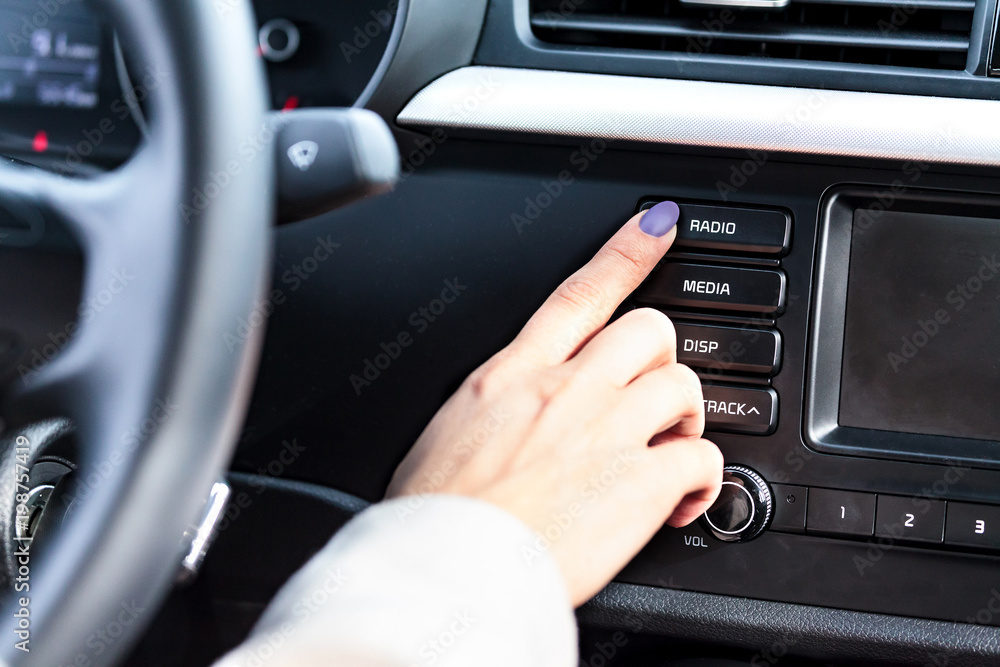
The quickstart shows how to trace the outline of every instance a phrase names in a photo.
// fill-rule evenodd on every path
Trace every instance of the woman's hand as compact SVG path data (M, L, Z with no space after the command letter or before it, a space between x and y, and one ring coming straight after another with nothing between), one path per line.
M549 549L561 569L574 605L581 604L603 588L665 522L676 527L690 523L713 503L721 483L723 458L714 444L703 439L704 411L700 381L690 369L676 362L676 337L671 321L653 309L633 310L606 327L618 305L637 287L669 248L676 235L677 207L668 201L632 218L589 263L563 283L530 320L513 342L474 372L438 412L394 474L387 497L433 493L466 495L490 502L519 517L539 535L537 550L524 555L529 561Z

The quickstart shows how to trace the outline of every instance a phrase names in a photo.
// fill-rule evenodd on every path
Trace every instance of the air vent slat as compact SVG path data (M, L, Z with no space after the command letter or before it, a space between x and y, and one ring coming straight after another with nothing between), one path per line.
M868 47L966 53L969 47L969 40L963 37L930 33L886 34L877 30L854 28L838 28L806 29L794 24L764 23L753 30L733 29L718 31L707 29L694 20L679 20L631 19L582 15L566 18L549 17L536 14L531 21L533 28L548 30L564 30L663 37L692 37L696 40L747 41L760 41L769 43Z
M882 66L961 70L966 67L975 0L898 0L794 0L782 10L698 6L676 0L578 0L532 0L530 21L534 35L543 41L580 46L679 52L693 56L714 55L856 63ZM578 7L566 12L568 6Z

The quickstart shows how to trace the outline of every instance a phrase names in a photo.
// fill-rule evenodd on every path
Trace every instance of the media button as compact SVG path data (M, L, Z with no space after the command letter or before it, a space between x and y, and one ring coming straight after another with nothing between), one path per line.
M1000 507L948 502L945 535L945 544L953 546L971 547L993 549L1000 549Z
M704 385L703 390L706 423L705 430L748 434L767 435L773 432L777 426L778 406L778 395L772 388L751 388L710 385Z
M636 300L655 305L763 313L780 313L784 309L786 297L786 277L782 271L724 266L705 265L680 262L668 262L645 282L635 294Z
M747 326L743 328L702 324L675 323L678 362L695 368L729 372L759 373L770 375L776 374L781 364L781 334L774 329Z
M876 494L811 488L809 494L806 529L807 533L815 533L833 535L846 535L860 537L872 537L876 511Z

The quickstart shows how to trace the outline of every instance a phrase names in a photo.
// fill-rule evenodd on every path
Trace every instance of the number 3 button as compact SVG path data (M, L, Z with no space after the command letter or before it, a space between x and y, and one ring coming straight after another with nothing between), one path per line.
M928 500L923 498L911 498L879 495L877 505L876 536L902 541L941 543L945 524L945 502Z
M945 538L945 543L949 545L995 549L1000 549L1000 507L978 505L948 502L947 523Z

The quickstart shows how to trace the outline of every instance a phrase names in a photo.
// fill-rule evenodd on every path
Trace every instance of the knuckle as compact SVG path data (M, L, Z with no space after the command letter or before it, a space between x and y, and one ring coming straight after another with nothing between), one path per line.
M621 238L607 247L610 255L625 272L630 275L638 274L645 275L649 270L646 247L637 241L629 239Z
M565 394L575 385L586 384L583 380L585 374L578 369L572 373L565 369L555 369L538 375L535 382L535 391L543 403L549 403L558 396Z
M703 398L703 393L701 380L695 371L683 364L675 364L674 373L677 380L682 386L686 396L694 402L700 403Z
M707 462L709 470L713 472L713 478L718 477L721 481L722 469L724 465L724 457L719 447L709 440L702 439L698 441L700 447L703 459Z
M711 463L714 474L714 479L720 484L723 477L723 470L725 463L725 459L723 454L717 445L711 442L712 463Z
M564 283L556 293L559 298L575 310L580 310L588 312L596 312L603 311L607 298L605 290L598 281L586 276L573 276Z
M674 372L681 389L681 399L686 404L684 409L690 419L688 426L690 434L702 435L705 425L705 411L702 385L700 379L692 369L682 364L675 364Z
M467 379L467 386L475 398L480 400L494 398L507 388L511 375L510 362L505 359L492 359L473 372Z

